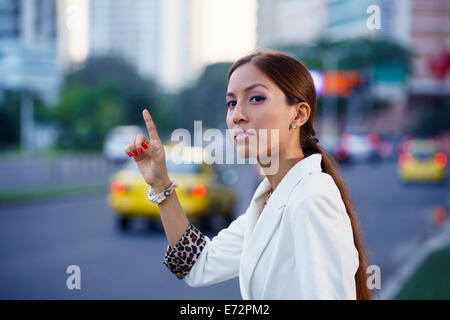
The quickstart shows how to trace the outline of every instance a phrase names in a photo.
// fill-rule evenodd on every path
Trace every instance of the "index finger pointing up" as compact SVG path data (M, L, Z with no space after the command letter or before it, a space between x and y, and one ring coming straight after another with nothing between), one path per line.
M146 109L144 109L142 113L143 115L150 138L151 139L159 139L159 137L157 132L156 127L148 110Z

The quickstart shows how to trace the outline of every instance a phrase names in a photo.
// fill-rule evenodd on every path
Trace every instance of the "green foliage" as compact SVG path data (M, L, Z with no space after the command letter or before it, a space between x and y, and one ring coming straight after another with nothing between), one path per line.
M11 91L5 91L3 95L2 101L0 103L0 146L2 149L9 148L13 146L18 144L20 140L20 93Z
M112 127L120 124L123 118L123 111L116 98L116 89L113 84L105 82L98 87L91 87L81 84L74 84L70 85L64 90L59 102L52 110L53 117L59 130L59 135L57 147L61 149L70 149L74 147L77 149L95 150L100 148L106 134Z
M97 87L106 82L110 83L115 86L114 96L117 101L123 108L123 115L122 124L136 124L142 122L141 112L144 107L155 104L156 97L159 93L159 89L153 81L148 81L140 77L130 64L118 57L112 56L106 56L104 57L90 57L85 63L84 68L67 75L65 81L65 87L75 84L82 84L91 87Z
M280 46L275 49L279 50L293 56L305 62L309 68L314 69L325 70L324 62L327 55L334 55L338 61L338 70L361 70L378 64L389 63L398 63L405 66L408 72L410 71L411 59L411 52L397 43L388 39L383 39L361 38L338 41L331 41L325 38L323 38L311 45L295 44L284 46Z
M450 299L450 246L448 246L432 252L425 260L406 283L395 298L397 300L417 300L440 299Z
M195 120L202 120L203 129L212 127L217 128L225 128L226 124L225 119L227 111L225 98L227 85L226 81L226 77L231 64L229 63L218 63L207 66L198 81L194 86L187 88L180 93L175 102L174 114L176 117L176 125L192 131Z
M121 59L114 57L94 57L88 59L82 69L71 73L66 76L60 100L56 106L50 108L52 121L60 130L57 147L61 149L74 149L99 150L103 144L106 135L113 126L135 124L143 126L142 109L148 108L159 127L170 126L169 114L167 110L170 106L167 99L162 99L157 86L151 81L144 80L135 72L131 66Z

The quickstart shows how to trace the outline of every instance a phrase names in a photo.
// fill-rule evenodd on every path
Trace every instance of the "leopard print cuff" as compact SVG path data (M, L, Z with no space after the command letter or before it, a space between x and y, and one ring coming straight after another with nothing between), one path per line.
M189 225L182 237L171 250L170 243L167 248L164 263L169 269L173 273L180 279L183 279L190 270L197 260L206 243L205 236L192 224Z

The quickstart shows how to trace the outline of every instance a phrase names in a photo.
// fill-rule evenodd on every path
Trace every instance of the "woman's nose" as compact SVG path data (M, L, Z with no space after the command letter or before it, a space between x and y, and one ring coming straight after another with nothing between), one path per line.
M244 114L244 112L242 104L237 103L233 111L232 119L235 124L239 123L240 121L244 121L246 122L248 120L246 114Z

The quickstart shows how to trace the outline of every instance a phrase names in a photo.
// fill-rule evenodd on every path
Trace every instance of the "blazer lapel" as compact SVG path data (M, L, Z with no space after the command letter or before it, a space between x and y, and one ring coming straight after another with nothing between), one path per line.
M250 282L257 264L264 250L268 244L279 224L281 219L284 207L278 208L274 207L274 202L269 201L266 206L262 211L258 219L257 216L259 214L256 210L252 210L251 219L250 219L254 225L253 230L250 224L246 228L247 241L244 241L243 258L243 265L241 277L246 291L250 299L253 299L250 293ZM256 219L256 222L253 222Z
M266 177L260 184L255 192L254 196L246 213L248 217L244 236L243 251L241 259L240 278L241 286L246 290L243 293L243 299L253 299L250 289L250 285L253 274L257 264L264 250L278 227L290 194L296 185L306 175L311 172L321 172L321 154L317 153L309 156L303 159L293 166L284 177L271 196L265 207L263 205L266 196L271 187L270 183Z

